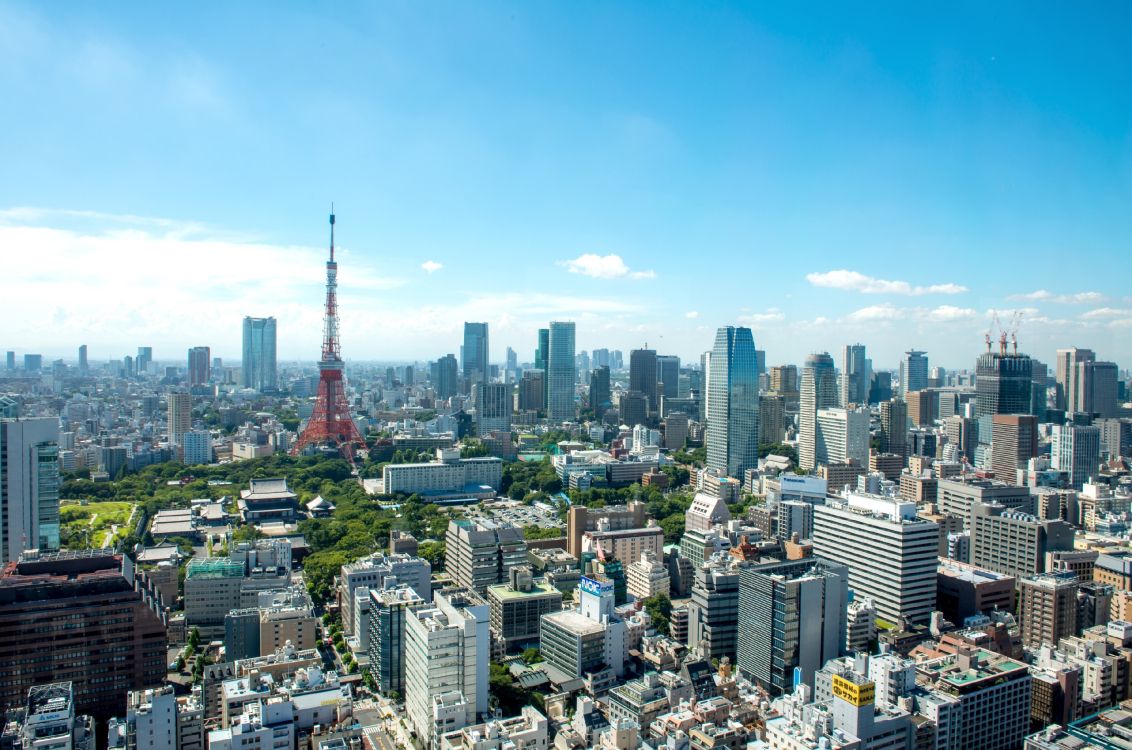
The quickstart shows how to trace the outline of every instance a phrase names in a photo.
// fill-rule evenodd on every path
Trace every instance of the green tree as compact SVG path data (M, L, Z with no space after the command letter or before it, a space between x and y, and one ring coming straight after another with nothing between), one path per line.
M538 648L530 647L524 650L521 655L521 658L523 662L529 665L542 661L542 656L540 651Z
M667 594L660 593L643 600L643 607L652 620L654 626L658 632L664 635L668 635L670 631L670 618L672 610L672 602Z
M418 555L428 561L432 567L434 572L444 569L445 557L446 550L444 541L426 541L419 544Z

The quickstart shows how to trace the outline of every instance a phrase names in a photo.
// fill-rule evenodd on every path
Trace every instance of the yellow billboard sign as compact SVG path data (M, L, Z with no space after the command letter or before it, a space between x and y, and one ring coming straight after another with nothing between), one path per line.
M875 684L871 682L865 682L861 684L857 684L839 675L833 675L832 680L832 689L833 695L857 707L873 704L875 696Z

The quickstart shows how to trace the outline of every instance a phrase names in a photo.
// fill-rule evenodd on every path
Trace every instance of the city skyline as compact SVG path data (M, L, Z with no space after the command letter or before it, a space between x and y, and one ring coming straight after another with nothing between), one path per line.
M1018 32L1003 38L990 17L926 18L916 8L867 20L836 6L802 17L788 10L704 9L690 26L681 9L599 8L581 25L564 6L456 9L440 24L421 8L383 9L347 4L331 15L296 8L264 15L253 6L218 9L209 17L134 6L53 14L26 3L0 3L0 85L47 119L85 122L65 139L42 136L37 122L11 117L0 128L14 149L0 193L0 246L20 249L6 258L10 292L0 303L8 348L60 356L87 342L96 360L120 357L147 341L164 360L193 345L209 345L220 357L238 357L243 316L277 317L281 360L310 359L318 352L323 216L333 199L341 216L343 344L353 361L431 360L456 347L464 321L488 321L498 362L506 345L531 359L536 329L552 319L577 321L578 349L652 347L692 362L722 325L751 326L773 365L862 340L879 368L894 366L902 350L921 347L941 366L973 366L993 311L1024 310L1020 348L1047 363L1061 346L1089 347L1122 364L1129 361L1132 300L1113 273L1132 244L1127 128L1132 72L1120 64L1120 24L1081 12L1032 14L1021 4L997 9ZM248 48L236 30L255 23L287 45Z

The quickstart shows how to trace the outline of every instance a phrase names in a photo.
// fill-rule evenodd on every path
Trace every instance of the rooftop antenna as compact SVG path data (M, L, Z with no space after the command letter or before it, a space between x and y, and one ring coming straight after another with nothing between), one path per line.
M334 261L334 229L335 221L334 206L332 201L329 219L330 227L330 260Z

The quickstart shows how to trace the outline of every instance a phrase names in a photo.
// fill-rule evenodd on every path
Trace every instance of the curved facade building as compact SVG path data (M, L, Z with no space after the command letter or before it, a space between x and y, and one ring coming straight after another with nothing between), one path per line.
M707 438L707 467L724 473L728 476L742 480L744 470L757 467L759 426L758 371L755 347L751 330L745 327L726 326L718 329L710 360Z

